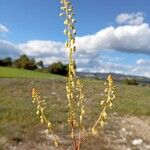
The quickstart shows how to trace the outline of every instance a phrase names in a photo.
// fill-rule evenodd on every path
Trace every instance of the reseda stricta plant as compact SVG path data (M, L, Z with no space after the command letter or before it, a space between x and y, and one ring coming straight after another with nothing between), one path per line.
M107 117L109 108L110 109L112 109L113 103L115 99L115 88L113 84L113 80L111 75L108 76L106 84L106 87L104 91L106 96L106 98L100 102L100 112L97 120L92 124L94 124L93 126L88 128L89 129L85 129L84 122L84 117L86 113L84 104L85 102L84 96L83 85L81 81L77 78L76 73L76 66L74 57L73 59L73 55L76 51L75 40L76 33L75 26L76 21L74 18L73 6L69 0L60 0L61 4L61 11L60 16L65 18L64 23L65 27L64 32L67 38L67 40L65 44L66 49L69 51L69 65L68 76L66 86L66 95L68 103L68 120L67 120L70 127L70 136L73 142L73 150L80 150L81 144L86 137L91 135L95 135L97 133L97 129L98 127L102 128L105 124ZM38 91L33 88L32 93L32 94L33 103L36 103L37 107L37 115L38 115L41 122L41 123L45 125L49 133L52 134L54 143L55 143L56 148L62 147L61 143L58 138L57 138L53 132L52 125L50 121L46 118L45 111L46 107L45 100L42 99Z

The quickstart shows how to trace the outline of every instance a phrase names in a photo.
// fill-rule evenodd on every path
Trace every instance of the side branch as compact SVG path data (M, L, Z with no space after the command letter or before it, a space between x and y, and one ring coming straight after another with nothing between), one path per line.
M107 117L108 113L107 115L109 109L112 109L113 103L113 102L115 99L115 93L114 95L115 90L115 86L113 84L113 80L111 75L110 74L107 78L107 83L105 84L109 87L105 87L107 88L103 91L106 93L107 98L100 103L101 107L103 108L99 115L98 119L96 120L90 131L94 136L97 132L96 128L98 127L96 126L100 125L101 129L103 127L106 121Z

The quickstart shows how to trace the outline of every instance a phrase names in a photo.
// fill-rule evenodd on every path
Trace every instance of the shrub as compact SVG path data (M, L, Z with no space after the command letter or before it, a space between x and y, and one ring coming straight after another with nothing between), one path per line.
M138 85L138 81L136 79L132 79L126 78L122 81L126 84L129 85Z

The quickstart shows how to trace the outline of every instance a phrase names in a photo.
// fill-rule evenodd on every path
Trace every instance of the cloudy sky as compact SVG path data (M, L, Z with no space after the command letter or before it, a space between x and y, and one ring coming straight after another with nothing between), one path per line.
M149 0L81 0L72 0L75 11L75 17L77 21L76 25L77 31L76 46L77 44L77 52L75 56L77 61L78 71L97 72L111 72L150 77L150 4ZM49 64L53 62L60 61L67 63L67 52L64 48L65 37L63 33L64 28L63 23L63 19L59 17L60 7L59 0L47 0L43 1L39 0L0 0L0 58L10 56L15 58L22 54L26 54L38 60L43 60L45 64Z

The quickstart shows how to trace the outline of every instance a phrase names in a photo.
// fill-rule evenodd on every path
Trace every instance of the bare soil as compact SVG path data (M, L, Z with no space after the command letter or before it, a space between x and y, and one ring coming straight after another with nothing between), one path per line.
M118 116L115 112L109 119L108 123L107 124L104 129L102 129L100 133L97 136L93 137L89 137L83 144L81 149L86 150L150 150L150 117L144 117L146 116L141 117L131 116ZM55 149L50 142L50 136L46 135L47 134L42 131L41 132L41 141L34 141L26 140L16 139L12 142L8 141L5 137L0 137L0 145L3 145L3 150L55 150ZM70 142L63 138L62 140L65 146L68 147L66 150L71 150L71 147L69 146Z

